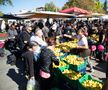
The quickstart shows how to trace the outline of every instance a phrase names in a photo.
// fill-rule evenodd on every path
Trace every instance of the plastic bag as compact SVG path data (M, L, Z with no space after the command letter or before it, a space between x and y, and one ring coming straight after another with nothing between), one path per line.
M27 84L27 90L35 90L35 79L30 79Z

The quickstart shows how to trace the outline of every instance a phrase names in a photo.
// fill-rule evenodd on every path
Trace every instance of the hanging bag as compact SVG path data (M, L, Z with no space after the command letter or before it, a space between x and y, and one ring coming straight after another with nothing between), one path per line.
M42 70L40 70L40 76L43 78L47 78L45 79L50 78L51 74L50 76L50 73L45 72Z
M35 90L35 79L30 79L27 83L27 90Z

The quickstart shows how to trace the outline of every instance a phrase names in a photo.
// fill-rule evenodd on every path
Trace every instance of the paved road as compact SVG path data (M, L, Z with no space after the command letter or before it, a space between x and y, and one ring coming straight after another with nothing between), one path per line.
M26 87L26 83L27 81L25 77L24 79L24 77L21 72L22 72L22 68L21 70L22 66L22 62L18 61L18 64L16 68L16 66L12 66L8 64L7 63L7 54L6 56L2 58L0 56L0 90L27 90L25 89Z
M26 87L27 80L26 79L22 74L22 68L23 66L21 61L19 59L17 62L17 66L12 66L6 63L7 61L7 55L9 55L9 51L8 53L7 51L5 57L1 58L0 56L0 90L27 90L25 89ZM87 72L89 73L87 74L91 74L94 78L101 80L104 80L105 78L106 63L102 63L98 64L100 63L95 63L93 59L92 62L94 66L95 71L92 73Z

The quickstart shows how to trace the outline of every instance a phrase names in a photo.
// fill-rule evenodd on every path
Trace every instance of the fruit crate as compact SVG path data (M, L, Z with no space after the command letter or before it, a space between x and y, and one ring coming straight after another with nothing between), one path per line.
M78 71L82 73L85 73L86 72L86 68L87 62L86 60L83 61L85 62L79 65L75 65L69 64L69 67L73 70Z
M77 90L99 90L94 88L95 89L89 89L83 86L82 83L87 80L91 80L104 84L102 82L94 79L93 79L90 75L86 74L78 80L78 85Z
M85 74L81 74L83 75L78 79L77 80L73 80L71 79L67 76L63 74L62 74L61 78L65 80L66 81L68 85L72 86L74 89L75 90L77 89L79 84L77 83L79 83L79 79L82 78L86 75Z
M87 60L84 60L84 63L83 63L79 65L75 65L68 63L69 62L64 59L64 58L69 55L71 55L67 53L64 57L61 58L61 60L62 60L68 64L69 64L69 68L73 70L78 71L83 73L87 72L86 71ZM79 57L78 55L77 57Z
M62 73L63 71L69 68L69 65L67 65L63 67L53 68L53 73L56 75L54 76L58 76L59 77Z
M61 67L53 68L54 71L60 71L60 72L64 71L64 70L69 68L69 65L65 65L67 66Z
M63 55L59 57L61 61L62 60L64 60L62 58L66 57L69 53L64 53Z

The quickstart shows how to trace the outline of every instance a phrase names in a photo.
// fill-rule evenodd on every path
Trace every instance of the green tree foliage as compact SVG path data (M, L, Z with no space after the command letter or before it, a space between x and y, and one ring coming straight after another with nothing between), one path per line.
M3 14L0 10L0 16L4 15Z
M99 1L95 2L95 4L94 11L98 13L104 13L104 8L103 10L104 5Z
M8 5L6 4L12 5L12 0L0 0L0 5Z
M12 5L12 0L0 0L0 6L10 4L8 5ZM0 16L4 15L3 14L1 10L0 12Z
M107 8L108 8L107 4L107 0L105 0L103 9L104 9L107 14Z
M101 12L99 13L104 12L103 8L103 4L98 0L68 0L68 2L66 2L66 3L63 7L62 9L73 7L78 7L89 11L96 12Z
M46 3L45 6L45 10L48 11L54 11L55 12L61 10L52 2L48 3Z

